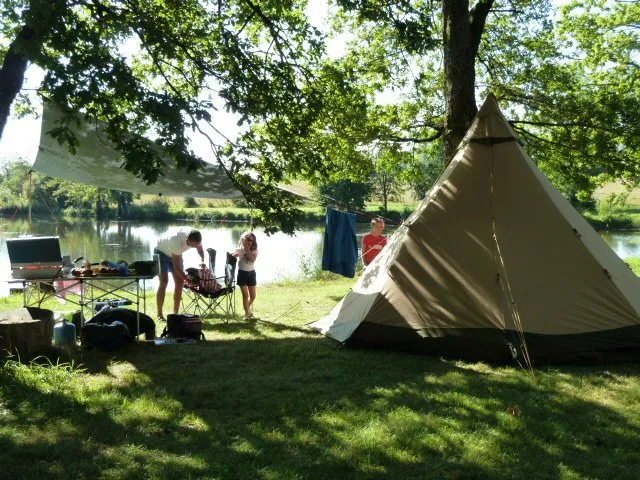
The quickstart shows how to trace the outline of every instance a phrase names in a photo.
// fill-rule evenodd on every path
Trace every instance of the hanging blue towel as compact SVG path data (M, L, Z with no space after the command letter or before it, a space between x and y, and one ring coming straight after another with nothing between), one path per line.
M327 270L352 279L355 275L355 267L358 257L358 249L355 226L356 222L356 215L335 210L328 207L326 220L323 253L322 270Z

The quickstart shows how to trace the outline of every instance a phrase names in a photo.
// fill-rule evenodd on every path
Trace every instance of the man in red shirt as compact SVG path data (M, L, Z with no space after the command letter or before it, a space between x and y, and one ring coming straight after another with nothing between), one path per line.
M361 251L363 263L365 266L369 265L387 243L387 238L382 233L385 227L384 219L378 217L371 220L371 232L363 237Z

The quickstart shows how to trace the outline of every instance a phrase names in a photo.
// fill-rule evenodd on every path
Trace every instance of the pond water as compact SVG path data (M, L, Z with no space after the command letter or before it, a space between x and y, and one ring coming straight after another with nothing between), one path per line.
M0 297L9 294L9 286L6 281L11 278L10 264L5 240L25 234L59 236L62 255L70 255L72 260L83 256L85 261L98 262L104 259L120 261L150 260L158 238L167 232L183 227L195 226L187 223L115 222L76 221L72 223L34 220L30 227L26 220L11 221L4 219L0 224ZM300 279L319 269L321 264L324 229L324 224L302 226L294 237L279 232L267 237L260 228L255 229L260 253L256 266L259 284ZM215 248L218 253L216 275L222 275L224 262L222 254L235 249L242 233L249 227L245 224L231 223L196 225L203 235L203 248ZM183 255L185 268L198 265L200 260L195 249L190 249ZM369 224L357 224L359 243L362 235L369 231ZM148 289L157 289L157 278L147 284ZM168 289L173 290L171 275Z
M617 232L601 232L601 235L614 251L619 256L623 259L634 257L640 257L640 232L634 231L621 231Z
M63 255L70 255L72 259L83 256L86 261L98 262L105 258L113 261L124 260L128 262L151 259L157 239L166 232L190 225L186 223L134 222L100 222L90 221L58 222L34 219L30 227L26 220L4 220L0 221L0 297L9 294L9 286L6 281L12 277L5 239L27 234L59 236ZM267 237L260 228L255 230L258 240L260 256L256 265L259 284L301 279L318 270L321 264L324 229L322 224L302 226L293 237L279 232ZM233 250L236 246L242 233L249 227L245 224L229 223L212 224L208 223L196 226L202 232L204 248L214 248L220 253ZM621 258L640 257L640 232L606 232L601 235ZM197 266L199 259L194 248L184 253L185 267ZM369 231L369 224L357 224L358 244L362 236ZM221 275L223 262L219 256L215 275ZM152 282L147 282L147 289L157 289L157 278ZM388 228L387 233L391 233L392 229ZM169 289L174 289L171 283Z

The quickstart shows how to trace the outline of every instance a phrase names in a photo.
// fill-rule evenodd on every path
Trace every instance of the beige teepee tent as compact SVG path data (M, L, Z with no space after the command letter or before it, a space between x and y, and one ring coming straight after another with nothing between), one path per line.
M452 162L416 210L395 233L383 251L366 269L354 287L328 316L312 325L337 341L423 352L472 360L507 360L513 357L534 361L568 361L614 353L640 351L640 280L549 182L520 146L512 130L499 109L494 96L490 95L480 110Z

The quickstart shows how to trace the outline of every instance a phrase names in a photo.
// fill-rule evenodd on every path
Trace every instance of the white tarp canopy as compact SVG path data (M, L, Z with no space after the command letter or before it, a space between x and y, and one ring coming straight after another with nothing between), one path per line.
M33 169L44 174L90 185L130 192L171 196L228 199L239 199L244 197L218 165L209 164L196 172L189 173L179 169L169 160L162 176L153 184L149 185L123 168L121 154L115 150L103 132L104 124L100 122L92 123L83 123L80 128L71 127L79 142L75 155L70 153L66 144L62 145L46 132L59 126L59 120L62 115L58 109L45 103L43 109L43 113L39 148Z

